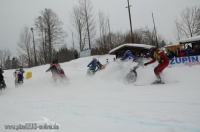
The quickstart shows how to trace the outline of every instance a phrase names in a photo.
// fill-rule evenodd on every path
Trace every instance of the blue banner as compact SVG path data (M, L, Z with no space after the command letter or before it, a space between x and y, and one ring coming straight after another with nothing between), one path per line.
M170 62L169 66L171 67L178 66L187 66L200 65L200 56L188 56L184 57L176 57L171 59Z
M90 56L91 54L91 49L89 49L87 50L81 51L80 54L80 58Z

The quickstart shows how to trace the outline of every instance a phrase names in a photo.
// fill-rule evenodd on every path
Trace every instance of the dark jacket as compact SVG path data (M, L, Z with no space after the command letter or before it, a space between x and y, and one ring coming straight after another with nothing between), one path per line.
M200 55L200 47L196 48L194 50L194 55Z
M91 67L94 71L96 69L97 65L97 61L95 60L91 61L87 66L87 67Z
M3 72L4 72L0 67L0 81L4 80Z
M51 71L53 75L58 74L63 74L64 72L59 63L53 63L55 64L51 64L48 70L46 70L46 72Z

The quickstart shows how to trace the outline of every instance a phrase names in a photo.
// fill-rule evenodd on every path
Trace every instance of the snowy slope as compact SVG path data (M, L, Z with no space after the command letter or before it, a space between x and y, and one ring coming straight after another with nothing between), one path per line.
M93 57L82 58L61 64L61 65L70 81L66 82L60 83L52 83L50 72L46 73L45 70L48 69L49 65L40 66L24 70L27 72L32 70L33 76L31 79L25 81L24 85L16 88L14 86L14 78L12 74L15 70L8 70L4 71L5 80L8 86L6 90L0 91L0 132L7 132L16 131L16 130L5 130L4 125L17 125L26 123L49 124L53 122L60 125L58 132L131 132L196 132L200 132L200 79L199 81L200 66L172 68L168 68L163 71L162 76L166 83L165 85L152 85L136 86L133 84L126 84L123 80L124 76L135 63L128 62L122 63L112 61L115 56L106 55L102 56L94 56L97 58L104 64L106 63L106 59L109 58L110 64L103 70L97 73L91 78L86 78L87 64L91 61ZM153 71L156 64L153 64L143 68L141 67L137 69L138 76L137 83L142 84L147 84L151 82L155 79ZM18 130L18 131L29 132L31 130Z

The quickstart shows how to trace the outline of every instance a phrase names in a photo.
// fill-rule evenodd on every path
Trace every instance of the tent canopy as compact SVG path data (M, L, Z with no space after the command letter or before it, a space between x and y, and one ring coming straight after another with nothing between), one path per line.
M189 38L187 38L179 40L179 43L182 44L187 43L200 42L200 35L197 36Z
M116 55L116 58L121 57L127 50L131 50L129 51L133 52L131 53L135 55L137 52L140 53L147 53L147 52L150 48L155 47L155 46L144 44L126 43L128 44L123 44L109 51L109 54Z

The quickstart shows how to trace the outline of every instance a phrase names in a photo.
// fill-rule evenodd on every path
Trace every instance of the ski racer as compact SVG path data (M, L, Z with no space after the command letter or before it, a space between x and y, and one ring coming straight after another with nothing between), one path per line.
M157 79L152 83L155 84L163 83L163 81L161 79L160 74L169 64L169 58L161 51L156 48L158 47L152 47L149 51L150 55L152 59L152 60L146 63L143 64L146 66L153 63L157 60L159 64L154 68L154 72L156 76Z
M104 69L105 67L105 65L102 65L97 59L97 65L98 69Z
M0 68L0 86L1 84L2 88L6 88L6 85L4 80L4 76L3 75L4 71Z
M23 77L24 79L23 74L26 72L24 71L22 66L18 66L20 67L16 70L15 71L14 73L13 73L19 84L21 80L23 84Z
M91 59L93 60L86 66L90 68L90 70L96 71L97 64L98 62L96 58ZM100 62L99 61L99 63L100 63Z
M46 71L46 72L51 71L52 72L52 76L56 81L57 77L66 78L66 76L63 69L61 67L59 63L58 64L58 59L54 59L51 63L50 61L50 66Z
M134 61L135 58L133 54L132 54L130 50L127 50L125 53L125 54L119 59L123 61L127 59L133 59Z

